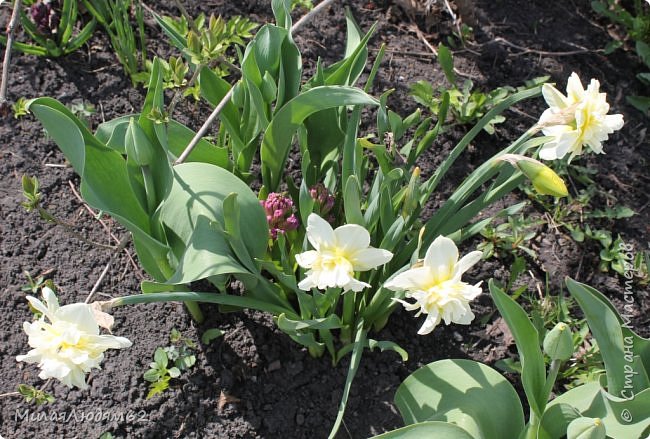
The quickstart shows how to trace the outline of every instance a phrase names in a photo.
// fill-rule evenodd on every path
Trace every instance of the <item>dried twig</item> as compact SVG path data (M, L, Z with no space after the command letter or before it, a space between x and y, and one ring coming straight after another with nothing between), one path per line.
M93 286L91 290L84 303L89 303L101 284L107 273L115 256L121 252L126 246L130 239L130 235L126 234L122 239L119 244L115 251L111 256L108 262L97 280Z
M14 6L9 24L7 28L7 39L5 53L3 63L2 77L0 85L0 110L7 105L7 97L8 77L11 58L11 50L14 38L14 32L22 2L21 0L15 0Z
M75 188L72 182L68 181L70 187L72 192L77 199L92 216L96 218L96 214L93 210L83 199ZM143 278L139 270L139 268L128 249L124 248L123 250L126 255L136 274L139 278ZM116 243L119 247L121 240L113 233L111 231L110 227L100 218L98 218L98 221L104 229L109 235Z
M310 11L302 17L292 26L291 31L296 32L305 24L313 18L317 14L323 9L334 2L336 0L324 0L316 6Z
M605 51L602 49L596 49L594 50L583 48L579 50L570 51L566 51L556 52L533 49L518 45L509 41L502 37L497 37L488 43L489 44L498 43L522 51L516 55L522 55L528 53L532 53L541 55L546 56L571 56L580 54L593 53L599 53Z

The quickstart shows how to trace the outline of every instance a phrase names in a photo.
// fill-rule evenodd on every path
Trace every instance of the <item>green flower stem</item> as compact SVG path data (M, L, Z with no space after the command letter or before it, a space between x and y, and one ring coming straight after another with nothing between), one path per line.
M547 376L546 383L544 389L543 397L543 401L547 402L553 388L555 384L560 367L562 363L562 360L558 360L556 359L551 362Z
M341 330L340 338L343 343L346 344L350 343L352 339L352 329L354 322L356 295L356 293L352 291L347 291L349 292L343 293L343 309L342 320L343 326Z
M332 358L333 365L335 365L337 360L336 355L336 351L334 347L333 337L331 331L328 329L319 329L318 331L320 338L325 344L326 347Z

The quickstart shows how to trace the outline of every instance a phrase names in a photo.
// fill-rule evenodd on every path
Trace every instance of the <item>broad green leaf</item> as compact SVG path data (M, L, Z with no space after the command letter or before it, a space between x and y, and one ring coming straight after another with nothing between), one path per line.
M539 416L543 413L546 402L544 392L545 382L546 382L544 361L542 352L540 348L538 332L529 319L527 314L521 307L490 280L489 288L496 306L507 324L515 340L522 365L522 384L531 409Z
M580 413L581 416L600 418L606 428L608 437L615 438L642 438L650 426L650 389L646 389L633 395L632 399L620 398L612 395L604 390L598 382L590 382L570 390L549 403L547 410L541 420L539 439L561 439L566 433L566 427L574 417L574 413L569 407Z
M241 66L243 78L253 83L257 88L261 88L263 84L263 74L268 71L273 78L277 78L279 73L282 55L281 53L282 43L288 34L287 30L273 25L267 24L261 28L247 46L244 55Z
M264 184L268 190L273 191L278 188L291 145L293 135L307 117L314 113L325 109L350 105L377 105L378 103L375 99L358 89L350 87L334 86L324 86L311 89L299 95L287 103L275 116L266 130L263 140L261 150L262 171Z
M201 95L212 105L216 107L231 89L231 85L226 81L218 76L213 71L206 67L201 70L197 80L201 91ZM237 108L230 99L220 114L220 119L226 124L229 134L234 137L237 141L241 142L240 123L241 117Z
M612 395L620 395L622 391L639 392L650 387L650 340L639 336L631 330L630 324L631 316L625 314L621 316L611 302L601 293L589 286L567 278L566 283L570 294L575 298L585 315L591 332L598 343L601 355L605 364L608 390ZM639 367L634 367L635 358L638 358ZM630 368L635 373L626 373Z
M202 163L185 163L174 167L174 182L169 195L162 205L160 212L160 219L180 241L175 247L178 254L178 249L186 245L191 252L187 257L197 258L207 265L202 267L188 265L186 274L177 273L173 279L184 279L177 282L169 280L173 283L186 282L189 277L214 271L213 274L224 273L215 263L224 263L227 268L242 272L237 265L223 233L224 223L223 200L231 193L236 193L239 208L241 213L239 228L245 232L241 238L252 258L262 258L266 251L268 238L268 226L264 212L256 196L245 183L226 170L213 165ZM216 250L225 252L212 255L214 260L203 259ZM230 262L216 260L220 256L228 258ZM207 248L208 241L212 247Z
M425 422L414 424L373 437L372 439L421 439L425 438L456 439L476 439L465 430L458 426L448 422L432 421Z
M281 27L287 30L291 30L291 18L290 14L291 8L291 1L287 0L272 0L271 4L273 13L277 24L277 26Z
M346 219L346 223L351 224L358 224L365 228L365 221L361 209L361 191L358 179L355 175L350 175L345 185L343 197L344 201L344 208Z
M29 102L28 107L41 122L51 137L58 145L81 179L81 191L84 198L91 206L109 213L130 230L139 229L146 233L150 231L148 216L139 203L129 185L125 161L121 154L105 146L95 138L77 118L59 102L50 98L38 98Z
M125 136L130 118L139 118L141 114L134 114L119 117L110 121L100 124L95 133L95 137L107 146L125 155ZM202 138L185 161L188 162L195 162L210 163L223 168L230 169L232 165L229 160L228 155L228 149L219 147ZM172 156L170 160L181 155L184 150L196 133L184 125L174 120L170 120L167 126L167 144L169 152Z
M193 223L193 230L187 241L176 249L179 260L177 270L167 282L171 284L184 284L207 278L215 275L234 274L247 274L251 272L243 266L233 253L228 243L221 227L204 215L199 215Z
M517 438L524 428L524 418L523 409L517 393L507 379L490 367L470 360L441 360L422 367L409 376L399 387L395 396L395 402L406 424L413 424L426 421L445 421L463 428L473 439Z

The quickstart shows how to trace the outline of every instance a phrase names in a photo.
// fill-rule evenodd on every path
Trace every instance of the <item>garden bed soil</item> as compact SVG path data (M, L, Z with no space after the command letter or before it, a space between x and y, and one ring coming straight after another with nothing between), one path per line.
M115 437L142 438L326 437L336 415L349 359L333 368L328 358L315 359L275 327L270 316L259 312L219 313L215 307L205 306L206 322L197 327L181 304L168 303L116 308L114 333L134 341L132 348L107 352L102 371L90 373L88 391L71 390L55 382L48 388L57 401L38 408L12 396L0 401L0 435L5 438L58 437L96 438L108 431ZM638 212L633 218L595 223L618 234L638 251L648 248L648 160L647 119L625 102L625 95L643 94L635 76L642 68L633 53L620 50L606 57L601 50L610 40L606 23L594 14L587 1L522 2L477 0L463 3L462 18L474 28L474 39L455 53L457 70L485 91L503 85L517 86L537 76L550 75L562 90L570 73L576 71L584 81L598 77L615 113L624 113L626 126L605 143L607 155L586 157L579 163L596 171L592 177L600 187L596 208L603 208L617 202ZM110 252L88 244L22 209L21 175L37 175L46 208L73 225L88 239L114 245L104 228L73 194L79 181L56 146L46 138L39 123L31 116L15 119L8 116L0 126L1 182L0 187L0 313L0 393L14 391L19 383L41 384L36 366L15 362L15 356L28 351L27 338L20 325L31 318L21 287L25 284L24 269L36 276L43 273L57 284L61 303L83 302L111 258ZM421 321L398 309L385 329L371 337L396 342L410 354L406 363L393 352L365 353L352 389L340 438L368 437L403 425L392 400L399 383L418 367L442 358L469 358L490 363L513 354L514 349L497 324L486 332L484 322L495 323L494 306L486 293L473 306L478 317L471 326L440 326L429 336L416 336ZM319 57L327 63L340 58L344 48L344 5L348 5L364 30L376 21L378 28L369 45L372 59L382 42L388 45L373 95L393 87L392 108L404 115L416 105L408 95L408 84L421 79L442 83L443 74L418 32L434 46L449 37L455 26L440 1L428 15L420 8L410 8L411 1L356 0L327 8L295 36L309 71ZM84 99L98 110L89 120L94 128L102 121L140 110L145 90L133 89L110 50L107 39L97 32L89 44L75 54L54 60L14 53L10 73L9 98L51 96L68 103ZM592 285L621 305L625 280L616 274L599 272L598 245L574 242L563 229L544 225L531 243L539 258L527 258L531 274L525 278L533 295L549 273L552 293L558 293L566 274ZM542 98L519 105L493 135L481 134L430 205L434 210L465 174L532 125L545 108ZM148 383L142 379L156 347L168 345L172 327L198 343L196 366L173 381L168 391L147 401ZM142 274L123 253L115 257L96 298L137 294ZM189 2L190 13L241 14L261 22L271 21L269 1L215 2ZM442 135L422 160L423 174L428 176L467 128L455 127ZM484 261L468 273L467 281L508 280L512 256ZM649 305L647 289L635 283L634 326L647 335ZM177 108L177 118L195 128L203 122L210 109L186 104ZM148 35L158 54L171 54L160 32L151 26ZM211 327L221 328L226 335L206 346L198 342L203 331ZM172 2L150 2L153 9L175 15ZM103 221L118 238L125 231L105 216ZM481 240L477 239L463 246L464 253ZM527 213L540 215L532 206Z

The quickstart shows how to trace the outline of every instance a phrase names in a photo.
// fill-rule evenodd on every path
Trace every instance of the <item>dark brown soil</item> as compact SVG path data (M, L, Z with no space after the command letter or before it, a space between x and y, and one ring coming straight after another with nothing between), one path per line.
M10 396L1 399L0 433L4 438L51 437L97 438L104 432L127 438L210 437L325 437L334 421L347 369L347 359L334 369L327 358L315 359L275 328L270 316L256 312L225 314L206 306L207 323L197 328L181 304L159 304L116 309L114 333L134 341L132 348L107 353L102 373L91 373L89 391L69 390L58 383L49 387L57 402L36 408ZM599 51L610 40L605 23L592 12L588 1L522 2L477 0L464 19L474 27L474 41L455 53L457 69L486 90L503 85L520 85L528 79L547 74L562 87L573 70L584 80L598 77L615 113L624 113L626 125L604 145L608 155L581 159L580 164L598 170L593 178L601 189L596 208L615 202L632 208L638 215L626 220L595 222L642 251L650 244L648 221L648 160L647 119L626 103L624 96L643 93L634 77L642 68L633 54L620 51L606 57ZM100 223L88 213L71 190L79 181L54 144L46 139L39 123L29 116L18 120L8 117L0 126L0 195L0 313L0 393L14 391L19 383L40 384L37 368L14 361L29 348L20 324L31 317L21 288L26 282L22 272L45 273L58 285L62 304L83 301L111 257L109 252L92 246L26 212L21 206L21 175L36 175L41 183L45 207L76 226L88 239L112 243ZM354 385L340 437L365 438L403 425L391 399L400 382L421 365L443 358L469 358L491 362L511 353L495 335L487 335L480 319L494 310L487 293L474 304L478 319L468 327L440 327L427 337L416 336L420 321L398 309L385 329L372 338L395 341L410 354L405 364L393 353L365 353ZM352 0L325 10L296 37L308 68L320 57L329 63L343 54L345 23L342 4L348 5L365 30L376 20L379 26L370 44L373 55L383 41L388 44L388 53L373 91L377 96L387 88L396 88L391 107L404 115L416 105L407 94L409 84L417 80L443 81L443 74L414 29L417 25L433 46L447 39L454 27L444 8L427 17L403 10L391 1ZM68 103L84 98L99 110L90 120L93 125L140 109L145 91L133 89L111 52L106 38L98 34L78 53L54 60L15 54L10 71L9 100L47 95ZM598 248L594 243L576 244L565 231L544 226L532 244L540 258L528 261L535 281L530 280L531 294L549 272L553 292L557 292L566 274L592 285L619 303L624 290L622 277L598 271ZM142 376L157 346L166 346L172 327L197 342L205 329L215 327L225 330L225 336L208 346L199 345L196 366L172 382L171 390L145 401L148 387ZM510 142L533 123L545 107L540 98L506 114L508 122L499 126L495 136L481 135L472 146L472 151L434 201L432 208L481 160ZM141 275L122 253L114 261L99 291L114 297L138 293ZM190 13L251 14L256 21L271 21L269 1L191 2ZM511 258L487 260L468 275L469 280L508 279ZM457 127L440 137L421 165L428 175L465 129ZM648 290L636 284L636 327L648 334ZM188 125L199 126L208 112L188 105L177 110ZM160 32L151 28L151 40L159 53L170 53ZM119 238L126 233L106 217L102 219ZM172 2L160 2L154 9L172 11Z

